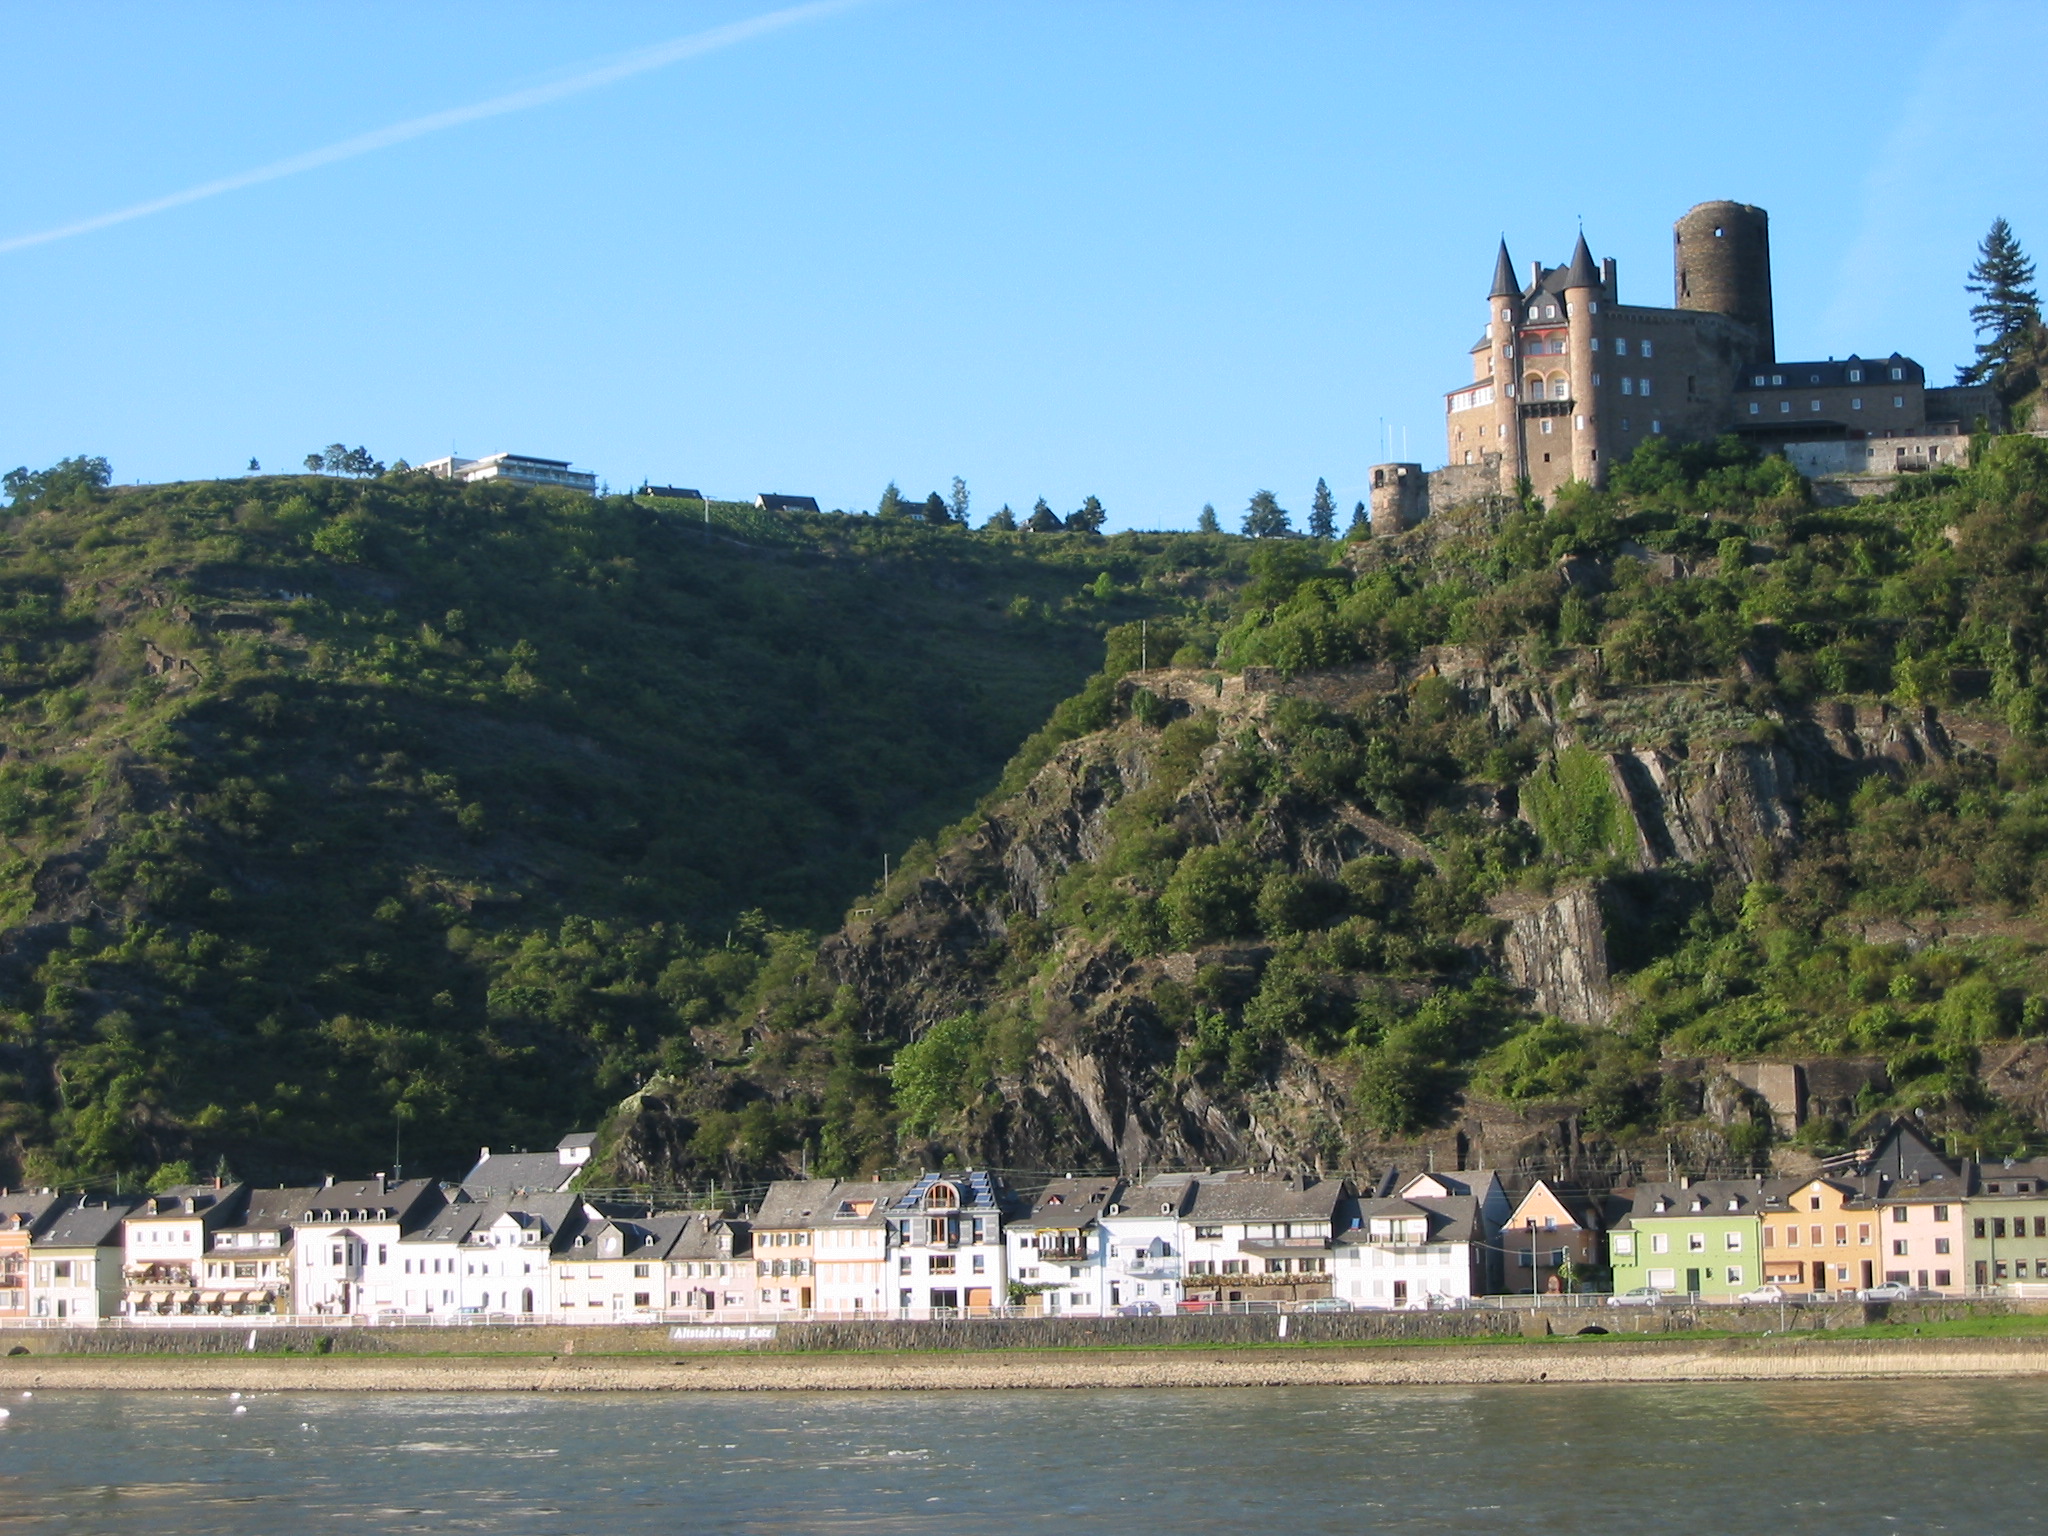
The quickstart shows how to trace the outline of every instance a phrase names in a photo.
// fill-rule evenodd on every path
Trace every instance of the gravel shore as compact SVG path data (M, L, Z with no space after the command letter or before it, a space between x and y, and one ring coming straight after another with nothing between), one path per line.
M2048 1374L2048 1340L1829 1340L1809 1335L1788 1338L1653 1342L1563 1340L1546 1344L1413 1348L1223 1349L839 1355L759 1354L517 1358L478 1356L415 1358L19 1357L0 1359L0 1390L47 1389L298 1392L311 1391L889 1391L1354 1385L1363 1386L1879 1379L1911 1377L2016 1377Z

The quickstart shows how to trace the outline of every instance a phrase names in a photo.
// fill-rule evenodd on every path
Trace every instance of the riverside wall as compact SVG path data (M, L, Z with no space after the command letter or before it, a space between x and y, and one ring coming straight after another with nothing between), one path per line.
M1969 1317L2048 1313L2048 1303L2019 1301L1926 1301L1835 1305L1487 1308L1453 1311L1203 1315L1100 1318L970 1318L924 1321L811 1321L751 1325L762 1337L736 1337L729 1328L661 1323L626 1325L486 1325L458 1328L363 1327L0 1329L0 1356L177 1356L271 1354L314 1356L499 1356L600 1357L637 1354L716 1353L778 1354L979 1352L1242 1347L1286 1342L1298 1345L1393 1344L1572 1335L1591 1330L1615 1335L1702 1332L1753 1334L1821 1333L1882 1322L1910 1326Z

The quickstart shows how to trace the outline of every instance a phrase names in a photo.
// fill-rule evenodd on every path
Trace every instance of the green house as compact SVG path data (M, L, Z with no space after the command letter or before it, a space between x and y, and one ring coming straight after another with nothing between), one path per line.
M1783 1191L1759 1180L1682 1180L1675 1183L1644 1184L1635 1191L1629 1212L1609 1233L1609 1255L1615 1293L1647 1287L1681 1298L1726 1299L1762 1284L1761 1217L1767 1196Z

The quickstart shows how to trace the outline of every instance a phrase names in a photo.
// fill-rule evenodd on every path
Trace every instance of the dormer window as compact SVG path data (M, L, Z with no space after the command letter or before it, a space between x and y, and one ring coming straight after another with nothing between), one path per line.
M1545 305L1545 318L1557 318L1557 308L1555 304Z
M1905 377L1903 368L1893 367L1890 371L1890 376L1893 381L1902 381Z
M1528 318L1533 321L1539 318L1539 306L1531 305L1528 311Z
M1697 1212L1703 1212L1706 1208L1706 1202L1703 1196L1695 1196L1691 1204L1692 1211Z
M1756 387L1763 387L1767 382L1765 376L1759 375L1753 377L1753 385Z
M927 1191L924 1198L924 1207L927 1211L942 1210L958 1210L960 1203L959 1189L950 1183L941 1182L933 1184Z
M1859 368L1851 368L1847 375L1849 382L1860 383L1863 378L1863 371Z
M1770 376L1770 381L1773 386L1782 386L1784 381L1783 375L1779 374L1774 374Z
M1740 1206L1740 1201L1738 1197L1731 1197L1728 1202L1728 1210L1732 1213L1739 1212Z

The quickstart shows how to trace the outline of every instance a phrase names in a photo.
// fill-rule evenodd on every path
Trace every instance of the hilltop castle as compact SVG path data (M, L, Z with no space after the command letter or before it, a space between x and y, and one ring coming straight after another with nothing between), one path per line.
M1601 486L1611 468L1652 437L1701 440L1731 432L1783 451L1807 474L1886 473L1964 458L1970 424L1997 411L1988 389L1927 389L1922 365L1896 352L1880 357L1791 363L1777 359L1767 212L1746 204L1715 200L1693 207L1674 226L1674 307L1623 304L1612 258L1596 263L1582 231L1567 264L1548 268L1535 262L1524 285L1502 240L1488 293L1486 329L1470 349L1472 381L1445 392L1447 467L1426 475L1418 464L1383 464L1372 468L1372 519L1376 533L1400 531L1430 510L1489 493L1514 494L1523 480L1546 498L1570 480Z

